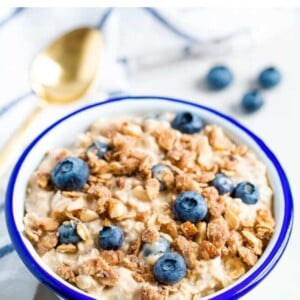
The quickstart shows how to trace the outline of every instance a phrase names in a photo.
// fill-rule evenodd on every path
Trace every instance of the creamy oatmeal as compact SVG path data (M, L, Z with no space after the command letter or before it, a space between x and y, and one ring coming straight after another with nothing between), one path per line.
M26 235L47 265L65 280L98 299L199 299L229 285L254 266L266 247L273 233L275 224L272 215L272 191L268 183L265 166L247 146L235 144L224 132L222 128L212 124L204 125L200 117L190 113L168 114L158 116L103 119L95 123L85 132L80 134L72 147L50 150L31 177L28 187L24 220Z

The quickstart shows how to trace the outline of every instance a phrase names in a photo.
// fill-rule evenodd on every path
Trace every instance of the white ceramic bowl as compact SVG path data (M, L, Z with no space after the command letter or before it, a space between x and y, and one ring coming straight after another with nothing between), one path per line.
M63 280L52 271L47 266L38 255L30 242L23 234L24 226L23 222L26 188L30 175L38 165L47 151L56 147L71 145L77 133L84 131L87 127L102 116L109 117L115 117L125 115L142 115L152 113L187 111L194 111L201 115L207 123L214 123L222 126L233 140L247 144L254 150L267 167L270 182L274 192L274 214L276 221L275 233L265 251L255 266L238 280L229 286L211 295L207 299L236 299L246 293L261 281L274 267L283 253L286 246L292 229L293 211L292 197L286 175L275 156L260 139L247 129L229 117L209 108L181 100L162 97L142 96L138 97L124 97L111 99L85 107L61 119L42 132L28 147L21 156L17 163L11 176L7 191L6 206L6 212L7 224L12 241L17 252L30 271L43 283L64 299L95 299Z

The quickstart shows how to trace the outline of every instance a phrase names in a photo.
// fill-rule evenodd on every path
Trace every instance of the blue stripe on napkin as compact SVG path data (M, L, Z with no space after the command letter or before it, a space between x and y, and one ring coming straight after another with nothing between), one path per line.
M154 8L150 7L145 7L144 10L146 11L156 19L170 31L174 33L176 35L184 39L194 43L196 42L200 42L199 39L196 38L184 32L179 29L162 15Z
M101 29L103 28L106 22L111 14L113 10L113 8L108 8L104 13L101 18L99 22L96 27L96 28Z
M20 14L18 13L20 13L26 9L23 7L17 7L19 8L15 8L10 15L0 21L0 27L6 24L16 16Z
M21 95L12 100L4 106L0 108L0 117L7 112L16 105L24 100L29 96L33 94L33 91L29 91Z
M13 252L14 250L14 248L12 244L8 244L0 248L0 259Z

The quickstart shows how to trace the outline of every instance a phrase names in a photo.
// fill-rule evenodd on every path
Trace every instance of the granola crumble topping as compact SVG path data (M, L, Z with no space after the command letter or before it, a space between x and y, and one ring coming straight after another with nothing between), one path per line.
M267 179L266 168L246 145L237 145L227 135L222 128L216 125L206 125L200 133L186 134L172 128L170 124L174 114L164 114L159 119L138 117L109 120L102 120L94 124L85 132L80 134L78 141L73 147L52 150L47 153L41 163L31 177L28 187L24 220L26 236L46 263L62 278L98 299L116 299L120 294L125 296L121 299L154 300L198 299L210 294L232 283L254 266L264 251L274 232L275 223L272 213L272 192ZM146 258L142 254L144 244L155 245L162 237L169 243L171 252L176 252L184 258L187 268L186 277L174 285L163 285L155 281L152 271L153 265L163 253L151 254ZM58 162L69 156L79 157L85 162L91 172L86 183L79 191L62 191L57 189L51 181L51 171ZM205 218L195 223L188 221L181 222L175 219L172 209L173 203L179 194L186 191L194 191L202 195L207 204L208 212ZM218 172L230 177L235 184L248 180L260 188L260 198L257 204L250 206L229 194L221 195L211 183ZM117 250L107 250L99 248L97 241L100 228L112 225L122 228L125 237L122 247ZM76 223L76 233L81 240L77 243L63 243L59 241L58 227L71 221ZM86 151L94 141L100 141L109 145L109 150L100 158L95 151ZM151 172L151 168L157 164L162 164L171 169L167 172L163 172L158 181Z

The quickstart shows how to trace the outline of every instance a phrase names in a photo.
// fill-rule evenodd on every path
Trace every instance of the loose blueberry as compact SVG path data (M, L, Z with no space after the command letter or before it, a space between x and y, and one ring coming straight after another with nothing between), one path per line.
M160 257L156 262L153 269L153 274L156 281L163 284L174 284L178 282L185 277L187 269L183 257L176 253L167 253Z
M109 149L109 145L103 142L99 141L95 141L93 144L88 147L87 152L88 154L90 151L94 151L97 154L98 158L103 159L105 154Z
M234 184L232 180L228 177L223 174L219 173L218 173L212 182L213 186L217 189L220 195L223 195L227 193L231 193L234 187Z
M216 66L210 69L206 77L206 81L208 86L213 90L220 90L225 88L231 84L233 80L233 75L231 71L228 67L224 66L220 65L222 66Z
M89 173L89 169L87 165L84 161L79 158L73 157L68 157L58 162L54 168L51 173L51 177L54 184L58 189L71 191L72 190L80 190L86 183L88 179Z
M207 213L208 208L205 200L201 195L194 191L186 191L188 192L184 192L177 197L174 203L173 208L173 212L176 218L181 221L189 221L193 223L199 222L200 221L204 219Z
M60 244L76 244L82 239L78 236L76 228L77 226L78 225L74 222L71 222L68 224L64 225L64 224L59 227L58 229L59 241Z
M156 242L152 243L145 243L142 248L142 255L145 257L149 257L147 256L162 254L170 251L170 245L168 241L165 238L161 237Z
M259 192L257 188L251 183L247 182L240 182L234 189L232 195L235 198L240 198L244 203L252 205L257 203L259 199Z
M183 133L191 134L195 133L199 133L202 129L204 125L202 118L198 115L192 112L179 112L171 123L172 128L176 129L182 132Z
M280 71L277 68L273 67L269 67L261 71L260 75L259 73L258 81L262 88L270 88L274 87L280 83L281 79L281 75Z
M117 226L106 226L101 230L99 232L98 243L101 248L105 250L115 250L119 249L122 245L124 240L124 234L122 230Z
M173 172L171 168L163 164L160 163L155 165L151 168L151 173L153 178L155 178L159 181L160 185L160 190L162 191L166 189L166 187L163 177L164 179L164 174L169 173L173 174Z
M254 90L245 94L242 100L242 106L245 112L252 113L258 110L263 106L264 102L263 96L260 91L256 90Z

